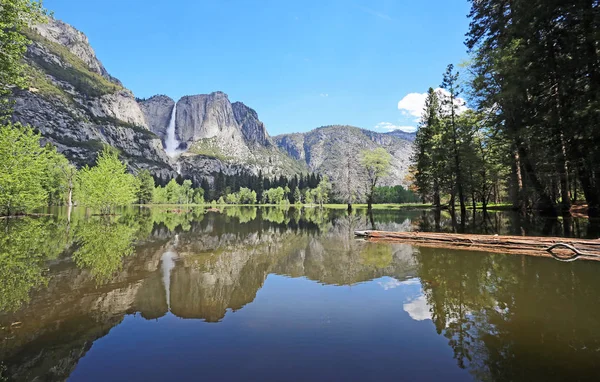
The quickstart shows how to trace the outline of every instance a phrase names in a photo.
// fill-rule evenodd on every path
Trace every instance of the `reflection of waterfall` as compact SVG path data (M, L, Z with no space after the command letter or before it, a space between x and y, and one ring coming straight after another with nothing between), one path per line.
M162 266L161 266L163 281L166 293L166 300L168 309L170 310L170 289L171 281L170 283L171 276L171 272L175 265L174 261L178 254L175 252L173 247L176 247L178 243L178 235L176 235L174 240L173 245L169 250L162 255L161 260Z
M168 156L174 157L181 153L178 149L180 142L177 140L175 132L176 124L176 117L177 103L175 103L172 112L168 128L167 129L167 135L165 143L165 150Z

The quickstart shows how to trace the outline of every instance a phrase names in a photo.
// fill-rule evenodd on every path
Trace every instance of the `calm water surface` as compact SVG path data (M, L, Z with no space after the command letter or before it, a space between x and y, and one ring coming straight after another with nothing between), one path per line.
M0 381L54 381L249 380L266 381L462 380L502 381L596 380L600 379L600 264L593 262L563 263L548 259L367 243L353 238L353 230L367 229L451 231L457 229L448 215L424 211L376 211L372 220L362 212L350 216L341 211L229 208L218 212L198 210L173 215L157 209L128 210L108 221L75 209L69 220L64 210L54 211L54 216L3 221L0 239ZM460 230L475 232L598 237L597 225L575 219L525 219L499 212L486 219L478 215Z

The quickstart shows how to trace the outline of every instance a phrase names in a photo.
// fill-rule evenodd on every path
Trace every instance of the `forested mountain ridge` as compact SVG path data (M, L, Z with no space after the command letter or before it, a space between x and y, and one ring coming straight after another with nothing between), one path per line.
M361 151L381 147L391 154L393 158L389 177L382 180L382 185L408 185L407 177L410 158L412 151L412 144L410 140L400 138L390 133L380 133L351 126L334 125L321 127L305 133L282 134L274 137L274 141L292 157L305 162L309 170L327 175L332 179L336 179L336 174L350 158L355 163ZM404 133L406 136L414 139L414 134Z
M295 155L277 139L270 136L264 123L260 120L256 111L241 102L231 102L226 94L219 91L208 94L186 96L177 101L162 95L140 100L117 79L111 76L97 57L86 36L75 28L59 20L49 19L47 23L36 25L24 32L31 41L25 57L30 87L14 92L13 121L30 125L42 134L43 143L50 142L71 161L79 166L92 164L104 144L116 147L132 172L147 169L156 177L167 180L179 174L199 184L203 178L212 179L217 172L231 175L247 172L271 177L318 171L331 174L336 165L333 156L321 156L314 154L323 149L335 153L345 149L346 144L356 145L354 151L367 148L384 147L397 159L388 184L403 183L406 176L411 145L407 139L353 128L349 136L345 128L324 130L320 129L304 134L311 147L308 161ZM176 159L170 158L165 151L168 127L175 106L175 135L181 155Z

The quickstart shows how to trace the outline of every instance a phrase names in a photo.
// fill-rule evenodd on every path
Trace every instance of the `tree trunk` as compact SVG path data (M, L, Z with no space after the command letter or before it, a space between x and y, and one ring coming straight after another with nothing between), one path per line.
M433 204L435 205L436 209L440 209L441 208L440 193L439 187L439 183L437 179L435 179L433 185L433 189L434 193L433 194Z

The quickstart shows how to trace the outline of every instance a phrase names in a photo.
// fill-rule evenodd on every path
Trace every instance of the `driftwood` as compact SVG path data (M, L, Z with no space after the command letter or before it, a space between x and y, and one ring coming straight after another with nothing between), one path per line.
M600 240L591 240L571 238L510 236L462 234L416 232L355 231L355 236L363 237L372 242L397 243L403 243L426 247L456 249L497 253L549 257L564 261L571 261L576 259L593 260L600 261Z

